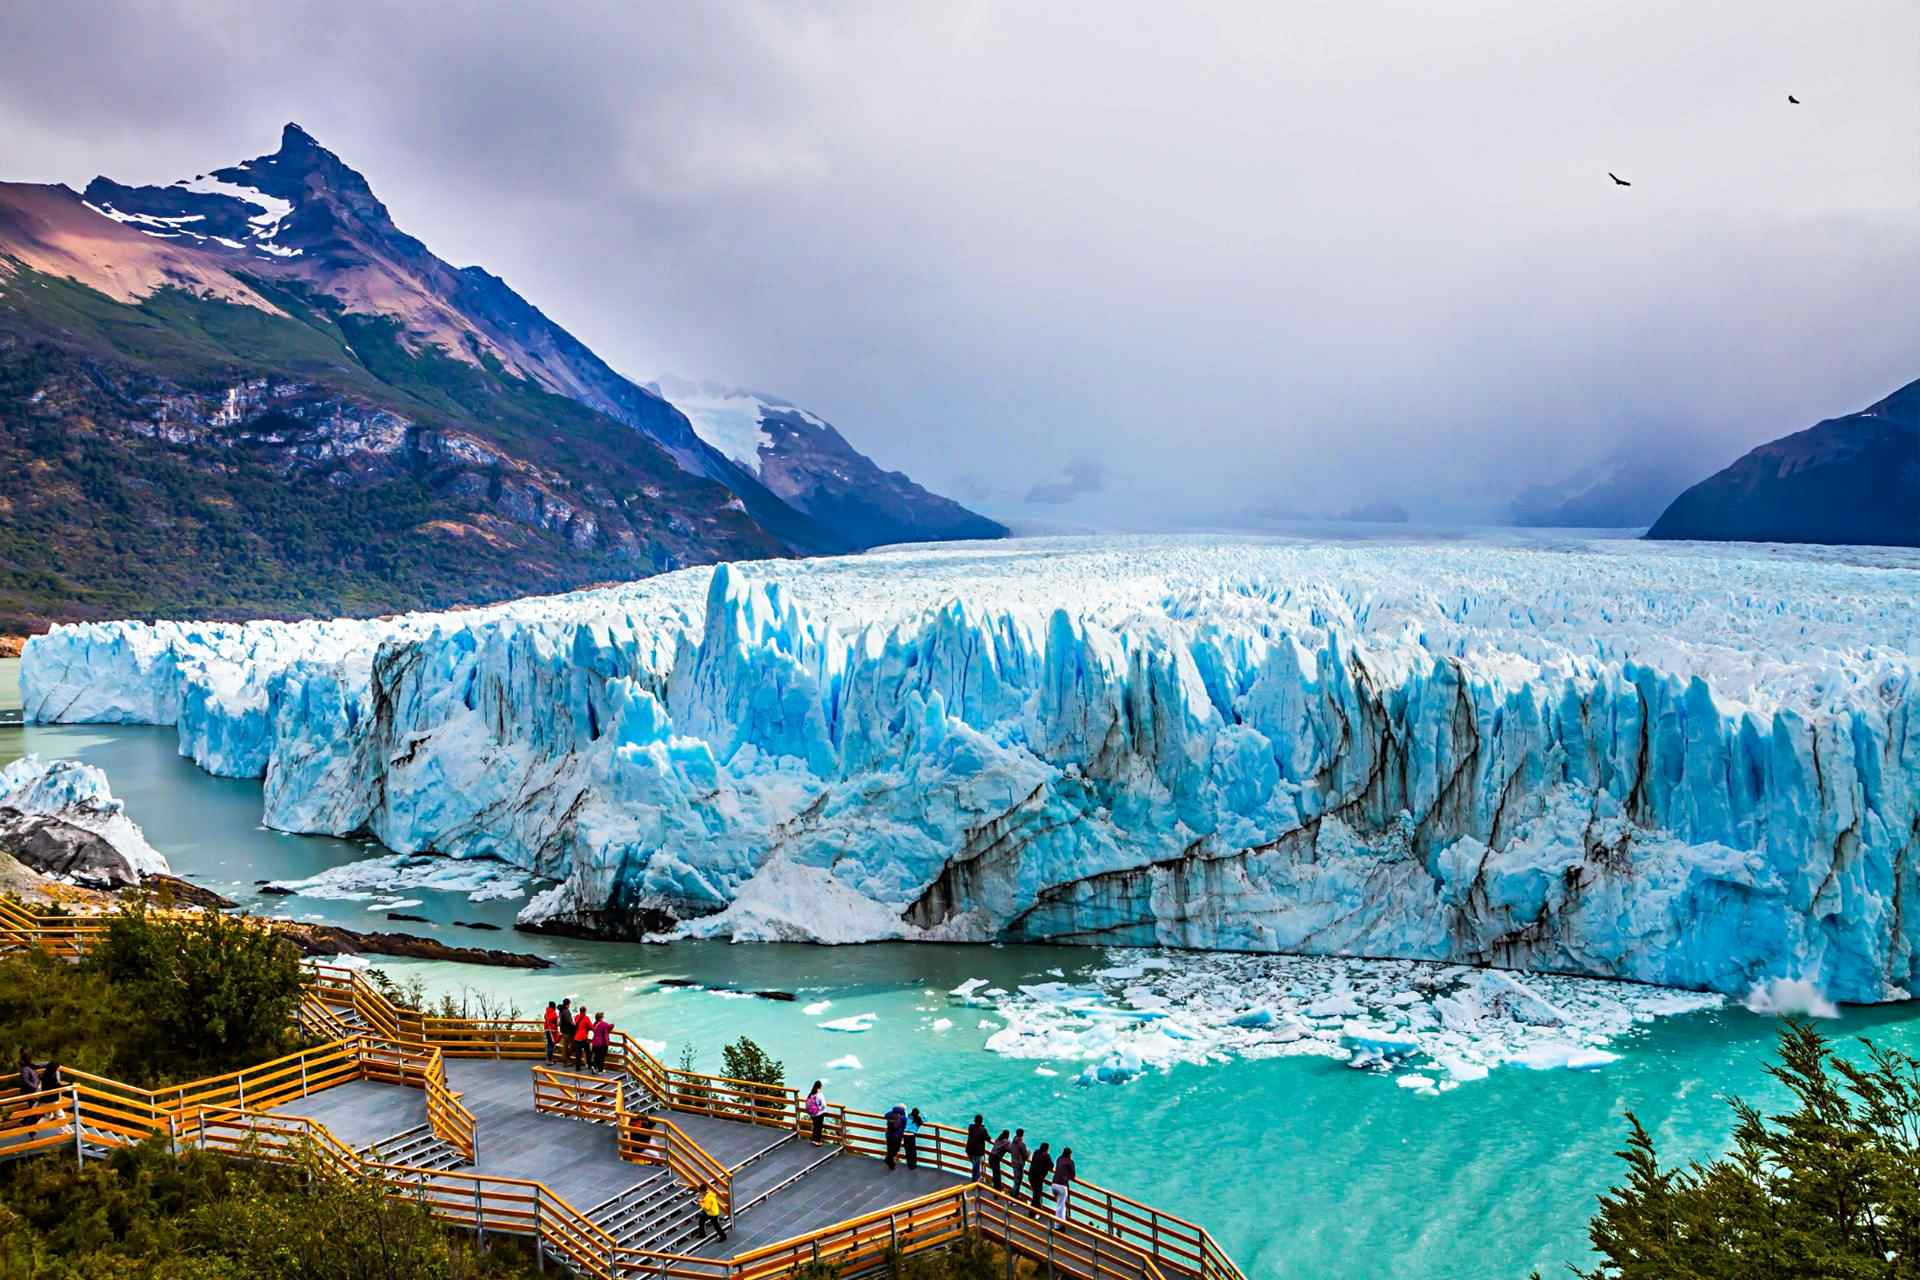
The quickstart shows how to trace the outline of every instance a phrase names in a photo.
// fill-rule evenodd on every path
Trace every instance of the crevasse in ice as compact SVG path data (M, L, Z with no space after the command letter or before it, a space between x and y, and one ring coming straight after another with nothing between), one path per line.
M528 904L526 922L630 937L660 930L745 939L1008 938L1459 961L1618 977L1739 994L1770 980L1808 981L1839 1000L1900 999L1913 984L1920 735L1914 722L1920 563L1911 553L1574 541L1342 543L1146 538L915 547L842 559L733 565L458 613L362 622L79 625L31 641L22 669L30 718L177 723L183 752L214 772L264 776L266 821L289 831L370 832L397 851L497 857L561 882Z

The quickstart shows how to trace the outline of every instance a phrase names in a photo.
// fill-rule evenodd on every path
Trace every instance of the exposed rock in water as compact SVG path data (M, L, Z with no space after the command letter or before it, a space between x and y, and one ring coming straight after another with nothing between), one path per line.
M159 907L191 906L220 910L229 910L237 907L238 903L208 888L171 875L154 874L144 877L140 887Z
M428 918L413 914L398 912L387 912L386 917L389 921L402 922L432 923Z
M500 931L500 926L488 923L480 922L454 921L455 926L471 929L486 931Z
M126 857L101 835L60 819L0 807L0 843L24 865L43 874L67 880L84 887L115 890L136 886L140 878Z
M276 932L294 942L305 956L316 957L344 954L379 955L536 970L554 967L552 961L536 955L485 948L463 947L409 934L382 932L361 932L339 926L306 922L272 920L271 924Z

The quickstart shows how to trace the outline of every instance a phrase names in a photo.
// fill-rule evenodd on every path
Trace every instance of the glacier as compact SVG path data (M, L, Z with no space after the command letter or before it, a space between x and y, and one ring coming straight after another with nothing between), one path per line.
M888 938L1037 941L1416 960L1616 978L1741 996L1768 983L1806 983L1836 1001L1904 1000L1915 984L1914 857L1920 834L1915 667L1920 655L1920 555L1874 549L1646 543L1513 534L1495 539L1101 538L919 546L830 559L730 564L481 609L366 621L79 624L30 640L21 667L29 719L176 724L182 753L216 774L262 777L266 824L286 831L373 835L395 852L496 858L553 882L522 911L523 926L607 937L683 936L843 942Z

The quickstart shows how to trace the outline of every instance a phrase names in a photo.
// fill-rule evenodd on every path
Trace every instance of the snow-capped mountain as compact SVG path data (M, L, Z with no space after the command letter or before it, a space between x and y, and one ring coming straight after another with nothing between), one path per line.
M668 377L648 385L684 413L701 439L757 478L783 500L827 527L851 546L861 548L901 542L1005 537L1006 528L924 488L899 471L886 471L851 446L830 423L790 402L758 392Z
M1676 498L1649 530L1649 538L1920 546L1920 381L1915 381L1868 408L1761 445Z
M304 612L447 604L620 577L728 556L834 552L871 544L847 519L821 519L707 441L664 398L626 378L496 276L479 267L454 268L397 226L364 177L291 123L274 153L163 185L132 186L99 176L78 196L66 188L0 184L0 454L0 497L16 503L0 554L54 543L76 547L62 584L0 579L0 630L46 618L122 612ZM999 535L998 525L953 519L917 528L910 515L887 528L887 539ZM115 490L90 517L57 497L99 488L81 469ZM315 528L365 540L313 552ZM140 545L158 529L188 532L190 544ZM843 468L892 479L847 447ZM179 484L127 484L126 476L179 472ZM161 559L185 559L178 581L162 582ZM102 463L75 451L83 438L112 456ZM931 512L945 507L899 476Z

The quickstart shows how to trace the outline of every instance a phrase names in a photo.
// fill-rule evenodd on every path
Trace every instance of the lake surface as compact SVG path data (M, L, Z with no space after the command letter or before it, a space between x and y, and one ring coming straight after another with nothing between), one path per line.
M1073 978L1112 962L1105 950L888 944L838 948L780 945L591 943L514 934L510 922L525 898L472 902L465 893L403 887L388 894L433 923L392 925L365 900L260 897L256 880L304 876L385 853L370 842L277 834L261 827L258 783L210 778L179 757L171 728L0 727L0 766L24 752L77 757L105 768L115 793L178 872L261 910L370 928L422 930L451 942L535 951L560 964L542 973L403 961L380 961L395 977L420 976L433 991L483 990L531 1015L549 999L571 994L674 1057L690 1043L703 1070L719 1069L719 1045L745 1033L785 1062L790 1080L826 1079L829 1098L877 1111L898 1100L954 1124L982 1111L993 1128L1022 1124L1034 1138L1072 1146L1085 1176L1206 1224L1252 1276L1461 1280L1557 1273L1585 1256L1585 1225L1596 1197L1616 1176L1624 1112L1636 1111L1670 1160L1716 1153L1730 1122L1725 1096L1736 1091L1768 1107L1783 1095L1763 1074L1779 1024L1736 1007L1663 1019L1614 1043L1620 1060L1590 1071L1506 1069L1432 1097L1321 1057L1181 1065L1118 1085L1078 1086L1079 1063L1036 1063L985 1051L993 1011L964 1006L946 993L973 977L1006 987ZM1916 1011L1908 1007L1850 1010L1824 1028L1920 1051ZM867 1012L876 1016L866 1033L829 1032L820 1023ZM0 707L18 704L12 662L0 663ZM791 1004L737 994L761 988L798 994ZM706 989L659 987L660 977L691 979ZM499 924L501 932L474 931L453 921ZM806 1006L825 999L831 1010L807 1015ZM851 1054L860 1066L828 1069Z

